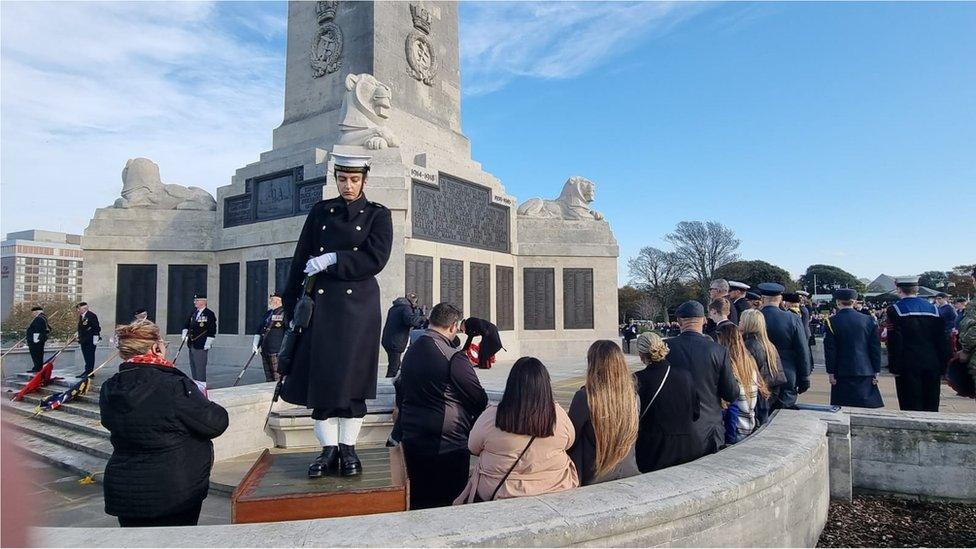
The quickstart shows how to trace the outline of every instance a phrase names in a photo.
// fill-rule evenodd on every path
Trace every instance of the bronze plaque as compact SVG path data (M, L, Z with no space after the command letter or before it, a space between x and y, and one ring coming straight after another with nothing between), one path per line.
M463 312L463 262L459 260L441 259L440 268L440 301L449 303Z
M433 305L433 258L425 256L406 254L405 259L405 294L415 293L418 297L418 304L425 306L429 312Z
M554 305L554 268L524 268L523 273L523 298L524 330L550 330L555 329Z
M477 263L470 263L470 309L469 316L475 317L491 321L490 277L491 269L489 264Z
M253 221L252 216L252 208L251 195L247 194L225 198L224 209L224 227L231 227L250 223Z
M490 189L440 173L439 178L439 187L431 186L414 180L412 184L412 237L507 253L510 249L510 212L508 207L493 203Z
M514 267L496 266L496 324L499 330L514 330Z
M593 268L569 268L563 270L563 291L564 329L590 329L594 328L593 309Z

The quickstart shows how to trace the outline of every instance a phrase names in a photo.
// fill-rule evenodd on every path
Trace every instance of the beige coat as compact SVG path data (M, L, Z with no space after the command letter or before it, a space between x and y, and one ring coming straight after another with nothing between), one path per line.
M536 439L498 492L495 499L528 496L561 491L579 486L578 472L566 451L574 444L575 432L570 418L560 405L556 404L556 423L553 436ZM488 499L506 473L526 446L531 437L504 432L495 426L497 406L491 405L478 418L470 434L468 444L470 452L478 457L474 470L463 492L455 499L454 504L470 503L474 501L476 490L482 499Z

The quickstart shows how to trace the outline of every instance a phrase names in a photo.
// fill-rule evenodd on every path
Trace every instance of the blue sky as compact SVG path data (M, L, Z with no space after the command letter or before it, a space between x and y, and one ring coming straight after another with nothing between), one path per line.
M598 183L596 207L609 218L621 246L621 278L626 280L625 261L644 245L666 247L662 237L681 220L717 220L733 228L742 241L741 256L779 264L798 276L809 263L832 263L863 277L941 269L976 260L976 228L972 224L976 180L976 3L681 3L491 4L463 3L461 9L463 128L472 142L474 156L518 197L554 196L569 175L583 175ZM271 130L281 121L286 9L283 3L4 3L2 20L0 213L3 232L32 227L81 232L95 207L110 204L120 189L119 175L126 158L148 156L160 164L164 180L213 190L228 183L234 170L270 148Z

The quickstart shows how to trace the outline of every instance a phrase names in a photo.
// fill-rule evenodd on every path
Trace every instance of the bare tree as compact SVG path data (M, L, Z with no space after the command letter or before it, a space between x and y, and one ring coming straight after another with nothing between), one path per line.
M681 291L680 284L681 279L688 271L680 257L672 252L665 252L656 248L648 246L641 249L638 255L628 261L629 274L633 283L655 301L666 312L676 295Z
M737 251L741 241L736 238L733 230L718 222L684 221L678 224L673 232L666 235L665 239L674 246L674 253L703 291L706 291L716 269L739 258Z

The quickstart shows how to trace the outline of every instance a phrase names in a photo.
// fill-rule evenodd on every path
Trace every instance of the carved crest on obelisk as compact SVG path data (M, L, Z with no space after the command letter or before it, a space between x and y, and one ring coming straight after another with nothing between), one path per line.
M414 28L408 35L405 44L405 51L408 64L408 75L428 85L432 85L436 70L436 56L433 44L429 36L431 25L431 14L427 9L418 4L410 4L409 8Z
M335 72L342 66L341 57L343 46L343 35L341 30L334 20L338 7L338 0L325 0L316 2L316 15L319 26L311 45L310 54L310 61L313 77L318 78Z

